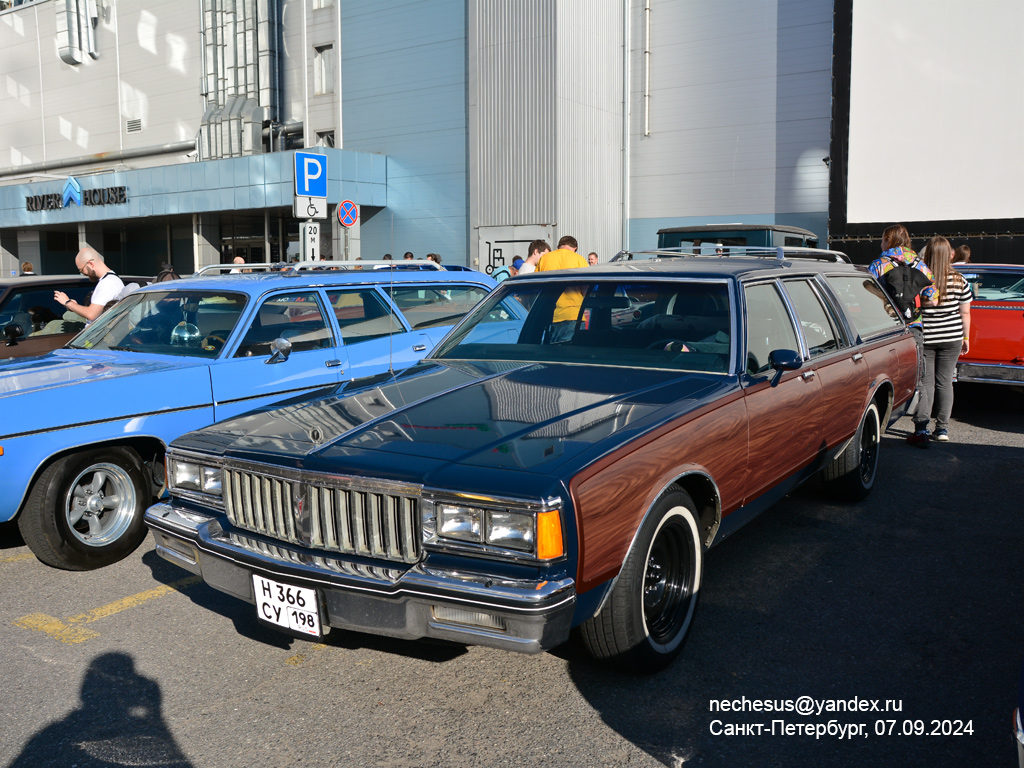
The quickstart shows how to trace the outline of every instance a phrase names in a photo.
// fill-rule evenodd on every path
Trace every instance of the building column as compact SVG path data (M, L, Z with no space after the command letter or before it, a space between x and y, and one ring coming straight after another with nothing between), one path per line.
M78 234L79 250L85 247L91 247L102 254L106 258L108 254L103 254L103 230L101 226L93 223L85 223L83 222L78 224Z
M16 253L20 262L28 261L32 263L37 274L43 274L44 272L41 255L41 233L37 230L18 230L16 235L17 239Z
M221 258L219 217L209 214L193 214L193 235L195 267L197 271L203 267L214 264L219 264Z
M20 272L20 263L18 253L17 233L13 230L4 230L0 232L0 275L5 276L17 276Z

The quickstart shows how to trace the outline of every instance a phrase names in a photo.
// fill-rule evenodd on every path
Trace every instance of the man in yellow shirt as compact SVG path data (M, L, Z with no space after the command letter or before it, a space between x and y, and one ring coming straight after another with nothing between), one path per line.
M567 341L572 337L583 300L582 290L575 288L569 288L564 291L556 302L552 318L552 325L548 337L548 343L555 343ZM578 243L573 236L563 236L558 242L558 249L542 256L537 266L537 272L545 271L588 267L587 260L577 253Z

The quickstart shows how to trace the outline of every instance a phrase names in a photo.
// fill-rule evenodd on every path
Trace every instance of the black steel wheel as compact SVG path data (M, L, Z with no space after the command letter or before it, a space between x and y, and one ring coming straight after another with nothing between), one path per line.
M703 549L699 535L699 522L695 504L686 492L674 486L660 498L642 524L606 604L600 612L582 625L581 634L592 655L634 672L651 673L666 667L681 651L697 606L703 569Z
M878 467L881 432L879 410L876 402L870 402L854 437L839 456L822 471L825 487L832 496L843 501L855 502L866 498L873 487Z

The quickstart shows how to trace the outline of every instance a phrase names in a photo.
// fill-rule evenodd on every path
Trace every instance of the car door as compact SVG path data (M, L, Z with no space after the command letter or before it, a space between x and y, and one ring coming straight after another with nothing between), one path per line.
M974 297L970 308L971 320L969 353L963 359L980 363L1021 365L1024 361L1024 275L1021 271L1007 272L972 270L966 267L960 271L970 284Z
M409 330L385 295L375 286L329 288L325 291L328 303L334 314L348 357L348 366L342 375L342 379L351 379L409 367L423 358L432 347L431 339L425 332Z
M748 465L745 503L763 493L812 462L822 447L822 393L820 381L814 370L806 366L799 370L783 372L775 387L770 384L776 373L768 364L770 352L778 350L802 350L792 317L777 283L769 282L743 285L746 326L745 353L746 369L742 376L748 419Z
M862 414L856 404L867 401L870 369L863 355L851 347L834 308L825 297L823 289L815 279L807 277L783 281L783 286L796 313L799 322L807 363L806 368L815 372L822 390L823 426L823 442L830 448L851 437L858 428Z
M232 340L225 347L226 353L211 366L216 420L221 420L277 400L339 383L349 366L344 348L337 343L321 293L316 290L300 290L273 294L263 298L244 324L240 323ZM272 342L279 337L291 342L291 350L287 357L273 356Z

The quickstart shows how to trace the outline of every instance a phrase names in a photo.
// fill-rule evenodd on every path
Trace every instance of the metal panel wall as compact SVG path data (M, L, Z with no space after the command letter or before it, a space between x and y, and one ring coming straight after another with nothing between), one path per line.
M381 212L365 211L361 233L363 258L378 258L386 251L397 255L410 250L418 257L437 251L447 263L467 264L468 225L467 212L466 53L466 0L376 0L372 3L350 0L341 1L343 125L345 149L387 154L388 208Z
M6 167L187 140L195 136L203 109L197 86L199 76L198 5L167 0L128 0L104 5L95 34L99 59L82 56L82 64L66 65L58 55L56 4L42 3L18 7L0 14L0 71L7 83L0 91L0 114L4 114L4 130L0 132L0 166ZM127 134L126 121L141 120L141 131ZM166 155L155 162L168 163Z
M554 223L557 215L555 151L558 124L556 108L556 30L555 5L548 0L526 0L513 4L499 0L479 0L469 3L469 88L468 105L471 179L470 214L473 227Z
M644 136L644 0L632 0L631 33L631 247L654 247L657 227L723 221L754 223L791 223L810 227L825 237L828 169L821 159L828 155L831 99L831 2L827 0L718 0L714 2L651 0L650 61L650 134Z
M622 4L616 0L562 0L558 4L557 84L557 172L558 216L556 236L573 235L578 241L581 254L595 250L604 262L621 248L622 169L621 158L622 132Z

